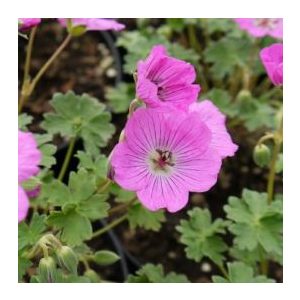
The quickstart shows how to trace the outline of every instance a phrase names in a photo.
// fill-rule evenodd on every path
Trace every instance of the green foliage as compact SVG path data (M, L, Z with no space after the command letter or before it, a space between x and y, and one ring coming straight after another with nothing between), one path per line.
M23 131L27 131L27 126L30 125L33 119L33 117L25 113L23 113L18 116L18 126L19 130Z
M135 98L135 88L133 84L129 83L120 83L117 87L108 89L106 95L106 99L108 99L108 102L114 113L123 113L127 112L131 101Z
M252 48L251 40L246 35L243 39L239 38L225 37L215 42L211 42L204 52L204 57L206 62L213 64L211 68L212 73L215 78L220 79L224 78L227 74L233 73L235 67L245 67L249 60L250 52Z
M107 250L101 250L96 252L95 253L92 259L98 264L103 266L110 265L118 261L120 258L118 255L111 251Z
M221 265L224 258L223 252L228 248L222 239L219 234L225 234L225 227L227 226L227 222L221 219L212 220L210 212L206 209L195 208L188 212L189 218L188 220L181 220L180 225L175 228L181 233L180 241L186 246L185 250L187 257L196 261L196 262L200 262L203 257L208 257L214 262L218 265Z
M90 173L96 176L97 180L105 180L107 175L107 171L108 163L107 159L105 155L100 154L94 157L90 154L86 152L80 151L79 150L75 156L79 159L79 163L78 168L83 168L89 172Z
M32 266L32 262L28 259L22 255L22 252L19 252L18 255L18 282L22 282L23 278L23 277L26 273L26 270L30 267Z
M204 94L201 94L201 100L209 99L210 100L225 114L231 117L235 116L238 114L238 110L237 106L232 103L232 100L230 95L226 90L217 88L213 88L208 92Z
M44 185L42 190L43 196L47 199L48 203L61 208L61 211L55 211L51 213L47 220L48 224L62 230L62 241L66 242L71 246L80 244L83 240L91 238L92 230L91 221L103 218L107 216L109 207L110 207L106 200L107 200L108 194L101 194L97 193L96 178L84 169L80 169L77 173L71 171L68 186L57 180L54 180L48 184Z
M55 112L45 114L45 119L41 126L51 134L60 134L64 137L79 137L83 139L84 145L86 150L93 155L98 155L99 149L97 148L106 146L108 142L115 130L114 126L110 123L111 117L110 113L105 110L105 105L101 103L96 99L86 94L80 96L75 94L74 92L69 92L65 94L56 93L50 102Z
M189 282L186 276L184 275L180 275L173 272L172 272L165 274L164 273L162 265L145 264L139 271L137 271L136 275L129 275L128 279L127 280L128 283L187 283Z
M229 198L229 204L224 207L226 213L228 218L234 222L229 226L229 230L235 235L234 242L239 250L247 250L251 251L258 247L262 247L266 253L274 254L282 257L282 200L278 199L274 200L270 206L267 200L267 194L244 189L242 194L242 198L232 197Z
M254 275L254 270L249 266L241 262L232 262L234 263L229 263L227 264L228 268L228 278L226 278L219 276L213 276L212 278L214 283L271 283L276 282L272 279L270 279L265 276L261 275L257 276Z
M56 146L55 146L52 144L49 143L52 142L52 135L50 134L35 134L35 138L37 142L40 152L41 150L42 155L42 159L40 163L40 165L46 167L44 168L49 168L56 163L56 159L55 159L54 155L56 151Z
M151 212L143 207L141 204L137 203L129 208L128 211L128 219L130 227L133 229L137 227L141 227L146 229L149 230L158 231L161 227L161 223L165 221L165 217L163 209L155 212Z
M114 196L114 200L119 203L126 203L136 198L136 193L131 191L128 191L123 189L118 185L114 183L110 185L110 193Z
M19 223L18 230L18 248L21 249L28 246L33 246L41 237L43 233L46 229L45 220L45 215L40 215L36 213L34 213L31 220L29 224L27 224L23 221L24 222Z
M52 212L48 218L47 221L49 225L54 227L62 231L61 234L61 240L72 246L80 244L83 241L92 238L92 227L89 219L85 216L79 213L74 209L69 209L71 210L56 212Z
M125 32L127 31L122 32L118 40L117 45L125 48L128 52L125 56L125 60L124 71L129 74L131 74L135 71L137 62L142 59L145 59L154 45L160 44L165 46L169 52L169 54L177 58L185 60L197 65L199 60L199 55L193 50L184 48L177 43L171 43L165 36L161 35L154 34L154 29L149 29L149 32L143 34L138 31Z

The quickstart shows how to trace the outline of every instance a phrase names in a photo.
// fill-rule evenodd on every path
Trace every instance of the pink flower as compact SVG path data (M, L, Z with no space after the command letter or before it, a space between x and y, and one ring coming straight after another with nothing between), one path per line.
M21 30L25 30L33 27L38 25L41 21L41 18L20 18L18 19L19 21L19 29Z
M221 165L222 158L228 155L233 155L237 148L232 142L226 131L222 114L209 101L205 101L191 108L189 113L173 110L169 113L153 109L141 108L134 112L125 127L125 140L116 145L112 154L111 164L115 181L122 187L129 190L136 191L138 198L145 207L152 211L165 208L170 212L175 212L183 208L188 202L189 191L202 192L209 190L216 182Z
M211 144L214 149L218 152L221 158L230 157L234 155L238 148L232 141L230 136L227 131L225 122L226 120L225 116L221 113L219 109L209 100L203 100L203 101L191 104L189 108L189 112L197 112L199 117L201 121L205 123L211 132L212 136Z
M141 100L146 103L148 107L155 108L172 108L176 107L180 109L187 110L190 103L195 102L200 91L200 86L192 83L196 80L196 73L194 67L190 64L184 61L168 56L165 47L158 45L153 47L149 55L145 61L139 61L137 68L137 97Z
M283 44L277 43L276 44L272 44L271 46L264 48L260 51L260 57L269 77L273 84L277 86L283 84Z
M21 188L21 183L27 180L32 176L36 175L40 171L38 166L41 160L41 152L37 149L37 144L32 133L27 133L20 131L18 133L18 176L19 190L18 194L19 200L18 198L19 208L19 215L18 220L21 221L26 217L29 206L29 202L26 193L22 187Z
M108 19L94 18L71 18L73 26L82 26L86 27L86 30L94 30L98 31L111 30L119 31L124 29L125 27L126 26L113 20ZM59 23L64 26L66 27L67 23L67 19L65 18L58 18Z
M281 18L237 18L234 22L238 23L240 28L247 31L249 34L255 37L261 37L268 36L268 35L273 37L282 39L283 35L283 23Z

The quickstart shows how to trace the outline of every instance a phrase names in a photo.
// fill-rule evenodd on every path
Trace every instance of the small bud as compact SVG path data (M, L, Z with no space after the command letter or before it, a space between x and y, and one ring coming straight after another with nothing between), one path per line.
M45 257L41 259L39 263L38 272L41 282L47 283L51 283L56 282L57 276L57 271L56 264L55 260L51 257Z
M92 283L97 283L101 282L101 278L100 277L94 270L90 269L88 270L86 270L84 274L84 276L90 279Z
M260 144L255 146L253 154L253 158L256 164L260 167L264 167L269 165L271 158L271 152L269 148L264 144Z
M240 101L246 101L251 99L252 97L251 92L248 90L242 90L238 93L237 98L237 100Z
M61 246L63 247L58 248L56 252L58 260L60 266L66 268L69 272L73 274L77 274L78 259L76 255L72 249L70 247L66 246Z

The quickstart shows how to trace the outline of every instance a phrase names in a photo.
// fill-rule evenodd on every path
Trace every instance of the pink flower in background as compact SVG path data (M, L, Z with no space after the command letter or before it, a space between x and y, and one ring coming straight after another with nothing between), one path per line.
M108 19L94 18L72 18L72 24L76 26L85 26L87 31L88 30L93 30L97 31L112 30L119 31L124 29L125 27L126 26L113 20ZM58 18L59 23L64 26L68 25L67 24L67 19L65 18Z
M225 115L221 113L219 109L209 100L205 100L200 102L194 103L190 105L189 110L191 112L196 112L203 124L204 122L211 132L212 136L211 144L214 149L218 152L221 158L230 157L234 155L238 148L232 141L231 137L227 131L225 121L226 120Z
M282 39L283 35L283 22L281 18L237 18L234 22L238 23L240 28L247 31L251 36L258 37L271 36L275 38L279 38Z
M123 188L137 192L138 198L145 207L152 211L165 208L170 212L175 212L181 209L187 204L189 191L202 192L209 190L216 182L221 165L221 159L227 155L233 155L236 147L231 141L230 137L225 135L220 112L216 110L210 102L205 102L196 112L192 111L188 113L181 111L167 113L153 109L141 108L134 112L125 127L125 140L116 145L112 154L111 163L115 181ZM204 116L206 111L209 116ZM218 137L222 140L217 141Z
M170 108L175 107L180 109L187 110L190 103L195 102L200 91L200 86L192 83L196 80L196 73L194 67L190 64L184 61L168 56L165 47L158 45L153 47L148 57L143 61L138 61L137 72L137 87L136 92L139 99L146 103L147 106L153 108Z
M41 160L41 153L38 148L36 142L32 133L28 133L20 131L18 133L18 181L19 185L18 190L18 208L19 206L18 221L20 222L26 217L29 206L29 202L26 193L22 187L21 188L21 183L27 180L31 177L35 175L40 171L38 166Z
M272 44L271 46L264 48L260 51L260 57L269 77L273 84L277 86L283 84L283 44L277 43L276 44Z
M33 27L38 25L41 21L41 18L20 18L18 19L19 21L19 29L21 30L25 30Z

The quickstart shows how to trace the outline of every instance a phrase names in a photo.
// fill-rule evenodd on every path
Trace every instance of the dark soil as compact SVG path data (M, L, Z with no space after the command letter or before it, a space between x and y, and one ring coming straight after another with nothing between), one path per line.
M243 187L262 191L266 190L266 171L256 167L253 162L251 150L256 140L256 136L249 136L243 127L236 127L231 130L233 139L239 146L239 150L234 158L228 159L224 162L217 185L205 194L191 194L189 205L182 211L176 214L167 214L167 222L163 224L162 229L157 233L140 229L134 231L129 229L125 223L115 229L115 237L107 235L102 239L91 242L90 246L96 249L111 249L124 256L123 265L118 264L108 267L93 266L103 277L109 280L122 282L128 273L135 272L139 265L149 262L163 264L166 271L173 271L186 274L192 282L210 282L211 275L219 273L218 269L208 260L198 264L185 258L184 247L179 241L179 235L174 228L185 215L189 209L195 206L208 207L215 218L224 216L223 206L230 195L240 196ZM74 39L51 68L47 71L30 100L23 110L34 116L34 122L30 129L34 132L40 132L39 124L42 114L51 110L48 102L55 92L66 92L73 89L76 93L88 93L105 102L104 96L107 88L114 85L121 80L123 74L117 71L119 66L115 64L117 54L112 52L105 36L98 32L90 32L81 37ZM49 20L39 28L34 48L32 63L32 74L36 73L40 67L59 45L65 36L65 30L53 20ZM113 115L113 122L117 127L117 132L114 138L104 152L109 153L116 142L117 138L125 123L126 115ZM28 42L19 36L19 88L22 80L25 55L25 46ZM276 264L270 264L270 276L282 283L282 268ZM64 155L64 142L57 138L58 147L62 148L58 153L58 159ZM277 177L276 192L282 192L282 180ZM129 27L134 27L133 21L128 21ZM103 224L97 223L96 228L103 226ZM76 168L76 160L71 168ZM113 40L114 36L110 34L109 39ZM120 242L121 245L116 245L116 240ZM228 240L230 243L232 237L228 236Z

